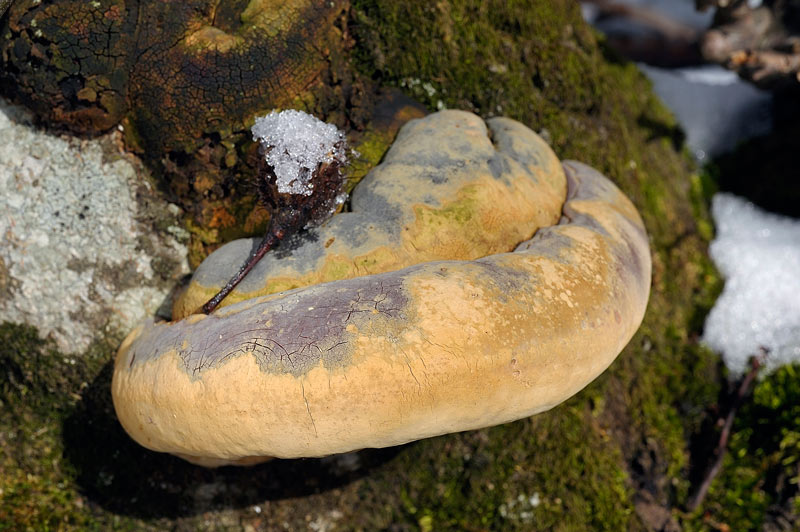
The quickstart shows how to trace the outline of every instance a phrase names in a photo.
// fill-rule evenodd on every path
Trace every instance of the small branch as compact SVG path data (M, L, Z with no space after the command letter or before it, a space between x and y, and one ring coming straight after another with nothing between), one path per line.
M203 305L202 310L204 314L211 314L222 301L244 278L269 250L273 248L280 240L274 232L270 231L262 240L257 248L251 254L236 274L227 283L219 292Z
M701 505L705 498L712 482L720 472L730 436L735 416L750 391L754 381L765 362L768 353L765 348L761 348L760 354L751 358L751 368L741 381L723 425L717 445L714 451L715 460L705 473L703 479L696 492L691 496L686 505L687 511L692 512Z
M294 233L302 221L298 211L285 211L274 214L270 222L267 233L239 270L220 291L205 303L202 308L203 314L211 314L217 307L236 287L266 254L270 250L276 246L287 234Z

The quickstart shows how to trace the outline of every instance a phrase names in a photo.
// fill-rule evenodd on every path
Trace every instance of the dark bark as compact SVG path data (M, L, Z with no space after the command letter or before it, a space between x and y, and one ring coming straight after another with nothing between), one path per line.
M738 72L740 76L764 88L774 89L800 86L800 0L766 0L757 8L750 8L745 0L726 2L718 0L697 0L698 8L717 7L714 22L702 39L702 52L707 59L724 65Z

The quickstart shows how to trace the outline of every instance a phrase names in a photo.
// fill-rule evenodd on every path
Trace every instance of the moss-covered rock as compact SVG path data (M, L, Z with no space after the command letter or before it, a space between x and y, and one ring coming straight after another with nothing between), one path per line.
M604 171L635 201L650 233L654 258L654 282L649 309L641 330L609 371L571 401L545 414L497 428L441 437L392 449L362 452L325 460L277 461L249 469L206 470L139 448L126 437L113 416L108 390L110 369L79 361L80 372L67 380L53 421L2 414L3 479L4 517L15 528L57 526L50 518L52 500L59 500L58 527L98 527L303 529L328 526L342 529L445 530L481 529L638 530L663 526L671 520L699 529L712 527L699 516L684 517L678 510L689 492L690 443L720 395L721 373L716 356L697 345L697 331L721 284L705 253L711 229L705 205L706 181L697 176L681 146L675 144L677 127L635 67L614 57L582 21L577 3L568 0L439 2L354 0L347 10L348 36L353 39L349 74L380 86L396 86L428 106L468 109L484 116L503 114L521 121L548 138L559 157L580 159ZM41 391L8 396L18 412L36 413ZM12 351L14 360L42 352L40 341L28 336L25 345ZM375 163L389 142L379 136L369 137L369 160ZM26 448L40 465L13 461ZM64 469L41 467L42 462L63 456ZM42 479L38 485L25 485L28 471ZM350 116L346 105L329 116ZM36 435L43 426L50 438ZM111 349L101 359L111 360Z

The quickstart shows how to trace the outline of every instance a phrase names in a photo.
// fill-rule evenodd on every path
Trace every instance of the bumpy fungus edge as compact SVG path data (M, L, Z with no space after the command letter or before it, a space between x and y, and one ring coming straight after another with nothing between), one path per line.
M321 227L313 228L305 238L278 254L268 254L221 304L225 305L295 288L400 269L418 263L443 259L470 260L509 250L541 228L557 223L566 194L566 181L559 160L545 141L519 122L503 118L490 119L486 123L474 114L451 110L433 114L405 125L381 164L371 171L352 193L351 212L338 215ZM173 319L181 319L194 312L220 289L246 259L258 241L243 239L227 244L208 257L198 269L187 289L176 302L173 309Z
M116 360L112 389L116 412L125 430L145 448L173 453L206 466L249 461L258 456L293 457L319 456L368 447L385 447L435 435L496 425L545 411L578 392L606 368L631 338L643 317L649 293L651 265L647 236L633 204L609 181L587 165L566 162L569 192L560 223L541 230L511 253L502 253L471 261L433 261L392 272L323 284L247 301L224 308L210 316L193 316L173 324L144 323L124 341Z

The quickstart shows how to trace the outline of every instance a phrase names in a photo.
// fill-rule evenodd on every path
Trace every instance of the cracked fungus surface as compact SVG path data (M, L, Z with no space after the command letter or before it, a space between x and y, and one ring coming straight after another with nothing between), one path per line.
M67 140L37 130L28 123L30 117L21 110L0 100L0 250L0 311L4 320L35 325L42 335L52 335L63 352L84 351L99 332L122 332L157 309L168 293L168 282L162 275L162 266L178 275L188 270L185 260L186 250L171 237L157 238L149 226L142 224L143 212L135 200L138 182L134 166L114 150L112 141L106 137L89 141Z
M402 321L407 319L407 298L399 289L400 282L395 279L378 280L366 286L356 282L344 282L333 292L312 288L280 297L267 311L257 305L264 298L221 309L210 316L196 315L172 325L162 325L143 334L141 343L131 355L129 365L146 361L167 352L177 353L187 371L195 378L204 370L213 368L239 355L255 355L261 370L270 373L288 373L296 377L304 374L321 363L329 371L350 362L349 338L359 331L385 329L386 320ZM190 330L202 330L201 336L187 340ZM234 314L234 320L225 319Z

